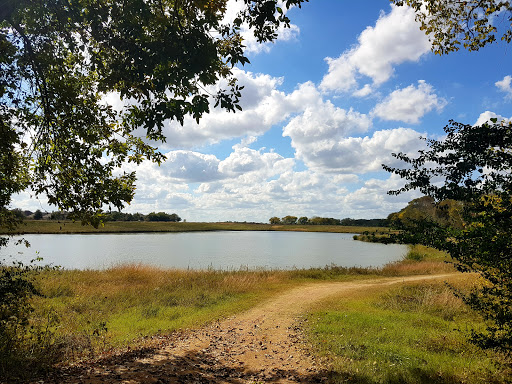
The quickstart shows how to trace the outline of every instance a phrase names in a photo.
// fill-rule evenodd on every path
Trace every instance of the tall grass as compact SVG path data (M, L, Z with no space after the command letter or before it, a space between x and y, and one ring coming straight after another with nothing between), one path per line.
M465 306L442 281L424 281L378 291L368 291L355 296L338 298L325 302L309 316L308 335L318 353L328 356L334 369L329 382L381 383L506 383L512 372L510 363L502 356L489 352L484 352L468 342L466 337L470 329L483 327L483 321ZM472 275L463 275L451 280L458 288L466 290L476 281Z
M319 268L288 270L187 270L161 269L137 264L116 266L106 270L48 270L37 275L35 283L42 295L33 298L34 311L32 323L40 328L48 327L52 339L47 342L54 348L52 358L71 362L125 349L152 345L155 335L167 335L178 330L201 326L209 322L238 313L285 289L305 282L330 280L342 281L381 276L400 276L412 274L440 273L453 270L443 261L445 257L431 252L422 261L408 260L390 264L380 269L362 268L346 268L333 265Z
M212 223L190 222L121 222L107 222L102 226L95 228L89 225L84 226L77 222L68 221L38 220L27 220L15 230L14 233L26 234L39 233L50 233L54 234L65 233L126 233L149 232L178 232L201 231L290 231L313 232L352 233L361 233L370 231L375 232L388 232L388 228L365 227L355 226L323 225L275 225L259 223L242 223L224 222ZM0 227L0 233L6 233L2 231Z

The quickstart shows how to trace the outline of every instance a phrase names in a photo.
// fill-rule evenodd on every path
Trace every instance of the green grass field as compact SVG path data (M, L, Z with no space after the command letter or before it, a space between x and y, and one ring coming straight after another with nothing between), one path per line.
M217 223L182 222L178 223L172 222L124 222L120 221L112 222L107 222L102 226L97 229L89 225L85 226L78 222L67 221L27 220L12 233L21 234L46 233L94 233L167 232L208 231L293 231L316 232L351 233L375 232L380 233L389 231L389 228L346 226L324 225L279 225L248 223L237 223L231 222Z
M466 341L471 329L483 328L483 321L463 304L442 281L431 282L410 283L378 291L368 291L352 297L334 298L321 304L316 311L309 314L307 323L309 340L316 352L328 358L333 369L330 383L475 383L509 383L512 373L511 363L496 353L483 351ZM451 279L450 283L462 289L468 289L476 280L469 275L462 275Z

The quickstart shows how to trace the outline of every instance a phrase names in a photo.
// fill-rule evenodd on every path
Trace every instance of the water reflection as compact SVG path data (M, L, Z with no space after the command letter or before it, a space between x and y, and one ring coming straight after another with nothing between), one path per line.
M261 268L280 269L319 267L332 264L349 267L354 266L382 266L389 262L400 259L406 253L406 247L402 245L384 245L354 241L351 234L299 232L285 232L227 231L223 232L153 233L123 234L66 234L52 235L48 234L23 236L32 244L31 248L15 247L11 244L6 248L0 250L0 257L5 258L10 256L26 262L38 256L42 257L45 263L51 263L69 269L104 269L116 264L131 263L139 263L168 268L215 269Z

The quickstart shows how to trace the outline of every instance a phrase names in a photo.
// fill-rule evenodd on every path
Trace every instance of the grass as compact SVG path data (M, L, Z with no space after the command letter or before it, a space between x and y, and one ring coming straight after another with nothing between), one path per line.
M198 327L212 321L240 312L285 289L305 282L330 280L343 281L372 277L451 272L451 267L442 261L425 260L393 263L380 269L339 267L334 265L321 268L287 270L231 270L227 271L209 270L202 271L163 269L140 265L122 265L105 270L49 270L37 275L37 285L43 295L35 298L34 305L36 309L35 317L43 321L50 314L59 320L54 335L65 348L63 358L70 360L88 358L113 348L136 347L154 335L167 334L180 329Z
M512 374L511 365L502 356L481 350L467 342L467 335L470 329L483 327L483 321L467 308L441 280L403 284L397 287L369 291L348 297L335 298L323 303L308 316L308 336L317 353L329 357L333 370L329 382L376 383L505 383ZM460 289L469 289L475 282L475 277L470 275L459 275L449 281Z
M167 334L179 329L194 327L248 308L269 295L285 287L286 283L276 272L260 271L247 272L199 271L165 270L138 265L125 265L102 271L79 270L49 271L39 275L38 284L44 296L35 299L36 315L43 318L47 312L56 313L60 319L59 326L54 335L66 345L65 358L70 359L88 358L110 349L130 346L134 347L145 338L158 334Z
M454 272L445 254L421 247L412 247L405 260L377 269L330 266L298 270L247 270L229 271L207 270L202 271L162 269L140 265L121 265L105 270L47 270L36 276L36 283L43 295L34 298L34 321L40 328L49 327L54 353L61 361L71 362L133 348L152 346L158 339L179 330L198 327L243 311L284 290L306 282L331 280L338 281L418 274ZM395 291L391 289L325 303L310 318L311 339L320 354L330 355L337 373L333 378L334 382L350 379L362 383L395 382L425 383L429 380L447 382L487 377L488 372L493 372L489 359L464 341L464 335L452 330L480 324L477 319L461 306L439 283L425 290L422 286L407 285ZM447 363L451 358L455 363Z
M14 234L61 233L124 233L147 232L177 232L200 231L288 231L321 232L343 233L384 232L388 231L388 228L326 225L278 225L251 223L239 223L227 222L213 223L183 222L179 223L171 222L107 222L101 227L97 229L89 225L83 226L80 222L64 221L40 220L26 220L22 225L17 228ZM5 232L0 232L0 234L5 234Z

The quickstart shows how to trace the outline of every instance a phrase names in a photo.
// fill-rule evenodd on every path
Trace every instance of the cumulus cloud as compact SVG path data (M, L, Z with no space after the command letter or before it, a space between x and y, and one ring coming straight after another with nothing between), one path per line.
M177 150L166 154L167 159L161 167L162 171L166 176L189 182L201 182L215 180L222 178L218 168L220 161L213 155L183 150Z
M430 43L424 32L419 30L419 26L415 19L415 12L408 7L399 7L391 6L391 12L387 14L382 12L374 27L368 27L359 35L357 45L337 58L325 58L329 68L320 85L322 90L327 91L347 92L357 86L357 78L363 76L371 78L374 85L379 85L386 81L393 75L394 66L406 62L416 62L424 55L430 51Z
M243 111L234 113L230 113L212 106L210 113L203 116L198 125L193 118L186 118L183 126L175 122L165 122L163 132L168 141L160 146L164 149L191 148L219 142L223 140L243 137L247 135L260 136L274 125L286 120L293 114L301 112L308 105L313 106L322 103L322 96L312 82L300 83L293 92L287 93L277 90L283 79L261 74L255 74L234 68L234 72L241 86L243 86L241 104Z
M503 80L497 81L495 84L498 89L506 93L506 98L511 99L512 97L512 76L508 75L506 76L505 76Z
M408 202L416 198L422 196L420 192L415 190L406 192L399 195L389 195L388 191L398 189L404 185L403 179L396 175L390 175L384 179L370 179L364 182L360 187L353 191L344 195L342 199L343 206L347 207L346 215L350 217L371 217L375 218L380 217L385 217L391 212L396 212L407 206Z
M303 161L309 168L326 173L364 173L382 170L381 164L395 165L396 160L392 157L391 153L400 151L408 153L415 152L425 144L418 138L422 135L414 130L407 128L400 128L389 130L375 131L372 136L358 137L333 137L328 140L304 140L302 136L297 135L293 127L286 126L285 133L292 138L292 145L296 150L296 156Z
M371 94L373 91L372 86L371 88L370 84L365 84L361 89L357 90L352 93L352 96L357 97L365 97Z
M423 80L419 80L417 87L411 85L405 88L393 91L386 99L375 107L372 112L376 116L384 120L401 121L416 124L420 122L420 118L434 109L440 111L446 106L447 102L444 98L439 97L435 94L432 86Z
M490 122L491 117L492 118L496 118L498 122L505 121L512 121L512 117L508 118L497 114L491 111L486 111L482 113L481 113L478 118L476 122L474 124L475 126L484 124L485 123Z

